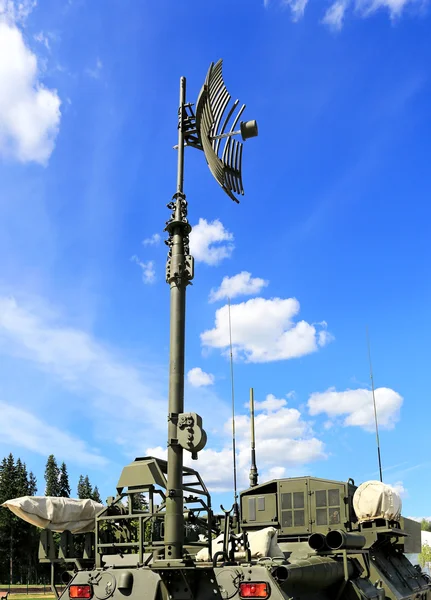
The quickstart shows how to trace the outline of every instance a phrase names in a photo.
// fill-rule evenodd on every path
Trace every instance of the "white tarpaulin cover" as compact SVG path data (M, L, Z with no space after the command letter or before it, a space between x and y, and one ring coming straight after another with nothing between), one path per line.
M248 539L251 553L251 557L255 559L265 557L279 557L284 558L284 555L277 543L277 530L273 527L267 527L267 528L248 533ZM212 541L212 550L213 556L218 552L222 551L223 547L223 533ZM203 548L196 554L196 560L206 562L210 561L207 547ZM245 551L235 552L235 560L246 559Z
M94 530L95 526L95 515L105 507L101 504L89 499L85 499L81 500L72 498L36 496L26 496L6 501L1 505L8 508L16 515L22 519L40 528L61 532L68 530L72 533L84 533Z
M369 521L379 518L398 521L401 515L402 503L400 496L396 490L390 486L379 481L368 481L360 485L355 492L353 499L353 506L359 522Z

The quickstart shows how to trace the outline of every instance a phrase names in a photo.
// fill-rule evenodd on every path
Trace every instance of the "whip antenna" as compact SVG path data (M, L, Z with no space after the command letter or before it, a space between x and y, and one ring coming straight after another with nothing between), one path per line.
M258 472L256 463L255 442L255 430L254 407L254 392L253 388L250 388L250 413L251 435L251 464L249 478L251 487L255 487L258 483Z
M380 448L378 421L375 394L374 382L372 366L370 344L368 328L366 326L366 331L368 351L370 371L370 377L372 389L372 395L373 401L375 422L376 438L377 448L378 460L380 479L381 483L383 481L382 472L382 468Z
M229 331L230 353L230 364L231 386L232 412L232 441L233 463L234 494L234 501L235 513L238 517L238 507L237 482L236 459L236 443L235 420L235 407L234 384L233 355L232 337L231 316L231 309L230 298L228 298Z

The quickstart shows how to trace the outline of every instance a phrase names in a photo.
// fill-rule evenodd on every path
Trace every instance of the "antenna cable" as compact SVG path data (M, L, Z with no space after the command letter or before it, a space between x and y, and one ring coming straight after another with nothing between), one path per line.
M366 327L366 331L368 350L369 361L370 371L370 377L372 389L372 394L374 410L376 437L378 460L380 479L381 482L383 482L381 457L380 448L379 433L377 412L373 374L371 357L370 342L369 336L368 327Z
M237 478L236 459L236 443L235 420L235 407L234 384L233 355L232 337L231 316L231 307L230 298L228 298L229 333L230 351L230 363L231 385L232 413L232 441L233 463L234 494L234 501L235 513L237 517L239 516L238 511Z

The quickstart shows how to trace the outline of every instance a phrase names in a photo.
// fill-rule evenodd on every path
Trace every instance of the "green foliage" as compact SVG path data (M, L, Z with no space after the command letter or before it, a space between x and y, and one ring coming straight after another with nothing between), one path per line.
M78 483L77 490L78 498L83 499L91 499L97 502L101 502L100 494L96 485L93 490L93 488L90 482L88 475L84 476L80 475Z
M97 486L95 486L92 493L92 499L97 502L102 503L102 502L99 491Z
M424 544L423 546L422 544L422 550L420 554L419 555L419 562L422 568L423 567L424 567L426 563L431 563L431 548L428 544Z
M35 574L37 567L37 558L38 536L36 528L18 518L6 508L0 508L0 582L26 581L31 573ZM37 482L33 473L28 473L26 466L19 458L15 461L14 456L10 454L0 462L0 504L12 498L36 494Z
M142 510L147 511L148 509L148 502L144 494L138 493L132 495L132 505L135 510Z
M59 497L70 497L71 489L70 487L68 474L66 465L63 461L60 468L59 483Z
M422 519L421 524L421 528L422 530L431 532L431 521L425 520L427 519Z
M59 469L55 458L53 454L50 454L47 460L44 478L46 483L45 492L45 496L52 496L56 497L60 496L60 469Z

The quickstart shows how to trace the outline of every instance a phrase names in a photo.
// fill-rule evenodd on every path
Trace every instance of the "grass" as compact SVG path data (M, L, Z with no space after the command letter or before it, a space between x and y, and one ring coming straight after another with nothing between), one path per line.
M49 593L43 594L42 592L40 595L36 596L32 596L25 594L11 594L8 596L8 600L41 600L41 598L47 599L50 598L55 598L54 594L49 590Z
M28 586L31 588L31 592L28 594L22 591L18 592L13 591L14 588L22 588L26 586L11 586L11 592L8 596L8 600L35 600L50 599L55 597L51 590L50 586L48 585L45 586L45 594L43 590L44 585L40 586L36 586L40 588L40 592L34 591L35 586ZM8 590L8 586L0 586L0 596L5 596ZM62 590L58 587L59 592Z

